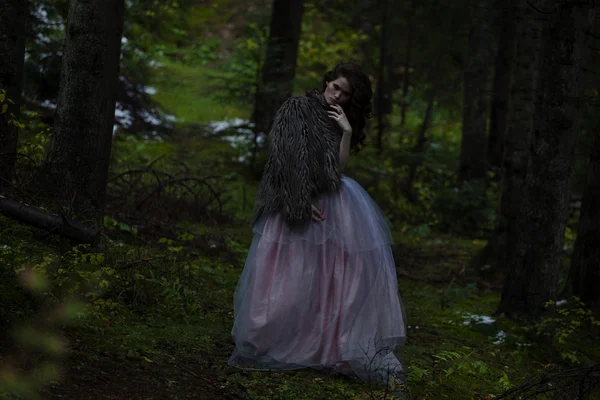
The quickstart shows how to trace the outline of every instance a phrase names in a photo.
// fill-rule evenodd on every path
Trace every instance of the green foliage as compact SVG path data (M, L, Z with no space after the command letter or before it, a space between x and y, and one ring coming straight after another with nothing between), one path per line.
M321 88L321 81L324 73L330 70L336 63L355 58L357 50L363 42L367 41L368 37L364 33L353 30L350 26L341 24L336 26L332 25L331 17L323 12L322 8L308 3L304 14L302 26L302 33L298 51L296 88L301 92L314 88Z
M146 53L155 53L161 50L161 47L157 46L180 41L186 38L186 33L185 29L188 15L188 11L192 5L190 0L171 0L167 1L149 0L138 0L140 1L130 2L126 10L124 36L135 42L135 47Z
M447 393L451 391L458 395L457 391L462 390L477 392L473 386L472 377L477 377L485 386L486 393L493 393L498 394L511 387L510 380L506 371L498 370L482 360L475 358L476 352L467 347L459 351L453 350L441 350L431 355L430 364L422 361L409 366L408 382L411 386L419 388L419 392L427 396L434 396L440 393ZM490 400L492 395L489 395Z
M590 353L584 350L577 339L589 335L593 332L599 332L600 322L578 297L572 297L559 303L551 301L546 304L547 307L553 307L556 315L543 317L535 326L535 331L537 335L548 339L552 345L553 349L558 352L563 360L568 363L578 365L592 362ZM543 340L544 346L549 341Z
M182 55L181 61L186 65L191 66L200 66L205 67L209 64L216 62L219 58L221 47L221 42L215 38L208 38L189 49L181 49Z
M441 187L434 192L433 196L432 211L437 215L438 225L443 231L460 233L469 232L477 232L485 229L489 230L491 227L495 218L496 201L494 192L487 190L485 182L465 181L461 186L457 187L453 185Z
M262 70L268 37L267 27L261 24L251 23L246 27L244 35L236 41L233 53L230 57L224 59L218 64L222 74L216 74L212 75L213 98L224 104L229 104L233 103L243 106L253 105L255 100L256 91L262 77Z

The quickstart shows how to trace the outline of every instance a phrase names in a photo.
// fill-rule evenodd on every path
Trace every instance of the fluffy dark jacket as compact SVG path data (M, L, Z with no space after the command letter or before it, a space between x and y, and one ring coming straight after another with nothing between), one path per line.
M315 90L302 95L293 96L280 107L276 116L269 136L270 144L270 154L264 170L254 209L253 225L261 215L278 211L284 214L288 223L294 226L303 226L312 219L311 203L314 198L325 193L338 191L341 184L341 176L339 168L339 146L341 138L341 132L336 122L328 116L324 96L319 91Z

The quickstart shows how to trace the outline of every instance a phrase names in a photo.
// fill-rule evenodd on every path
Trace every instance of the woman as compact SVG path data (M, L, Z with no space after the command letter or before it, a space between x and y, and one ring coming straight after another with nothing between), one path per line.
M404 342L406 332L402 306L397 291L397 281L388 223L380 209L358 183L340 173L347 164L350 151L358 151L365 139L364 127L371 110L372 83L357 64L341 63L323 77L323 92L314 91L290 98L280 109L270 133L271 150L257 197L253 225L254 237L235 295L233 336L236 347L229 361L230 365L256 369L289 369L310 367L334 371L368 380L389 382L390 376L401 376L402 366L391 350Z

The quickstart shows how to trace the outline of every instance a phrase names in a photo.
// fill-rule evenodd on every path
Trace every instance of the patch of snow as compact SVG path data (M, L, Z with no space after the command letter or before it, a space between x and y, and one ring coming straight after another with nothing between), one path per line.
M240 136L235 136L229 135L231 136L222 136L221 139L227 141L231 143L232 147L237 148L246 144L248 144L248 141L246 137Z
M150 113L146 110L140 110L140 115L145 122L149 124L154 126L158 126L161 125L161 120L156 117Z
M155 88L150 86L146 86L144 89L145 93L146 93L151 96L156 94L159 91Z
M34 16L38 19L43 23L48 24L52 22L48 19L48 13L45 8L43 4L40 4L34 12Z
M41 104L42 107L54 109L56 108L56 103L55 103L50 100L46 99Z
M129 110L123 108L121 104L117 102L115 110L115 118L120 124L122 126L126 128L130 128L134 120L134 118L132 114Z
M160 68L164 66L164 64L154 60L150 60L148 63L148 65L152 68Z
M248 121L240 118L235 118L231 120L219 121L212 122L207 126L212 129L213 133L217 133L231 128L238 128L248 124Z
M36 36L37 42L40 43L45 43L47 44L52 42L52 39L48 36L46 36L40 32L38 32Z
M491 324L495 322L495 319L491 317L487 316L483 316L475 314L467 314L462 316L465 320L462 325L468 325L472 323L483 324Z
M170 114L166 114L162 117L167 121L173 123L174 123L178 122L178 118L174 115Z
M493 343L493 344L498 345L504 343L508 335L507 333L501 330L502 331L497 332L496 336L495 337L496 340Z

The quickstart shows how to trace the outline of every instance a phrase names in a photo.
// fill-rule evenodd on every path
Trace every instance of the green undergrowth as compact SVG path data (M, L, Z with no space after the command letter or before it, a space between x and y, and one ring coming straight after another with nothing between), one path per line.
M176 238L160 238L142 245L131 243L125 230L121 239L108 239L98 247L78 246L1 218L0 223L0 251L5 276L12 269L21 277L31 269L49 280L27 307L22 300L29 296L14 288L16 280L2 282L3 319L12 324L35 320L40 304L61 304L77 297L86 305L61 329L74 344L72 351L90 362L107 355L138 358L147 363L162 363L175 360L197 364L212 374L221 386L256 399L382 399L389 395L383 390L343 377L314 371L272 372L241 371L227 366L227 359L234 346L229 336L232 320L232 298L250 238L248 227L238 225L215 227L199 225L179 232ZM551 367L585 364L599 355L590 339L576 329L568 333L559 323L549 323L537 328L554 330L551 338L514 324L506 319L492 316L499 299L499 291L478 287L477 280L461 267L481 244L448 236L430 235L418 239L408 238L396 245L400 292L405 306L408 329L407 345L397 351L407 368L407 399L453 399L492 398L527 377ZM584 351L573 343L589 341L590 346ZM560 344L556 335L562 334L566 340ZM449 278L430 281L435 275Z

